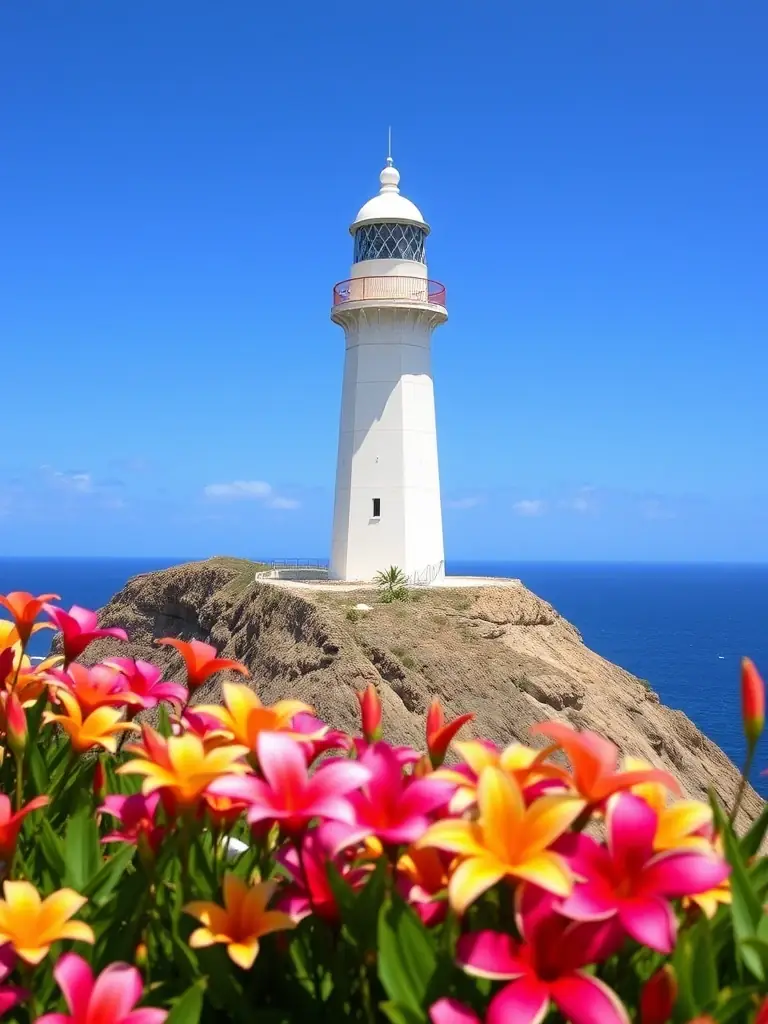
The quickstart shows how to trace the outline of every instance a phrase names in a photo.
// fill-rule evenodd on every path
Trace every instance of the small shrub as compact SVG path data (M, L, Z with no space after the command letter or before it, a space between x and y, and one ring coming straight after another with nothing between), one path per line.
M377 573L374 580L380 592L380 600L385 603L390 603L394 601L408 601L409 594L406 575L398 566L390 566L387 570L383 570Z
M362 618L362 614L357 608L351 607L346 610L345 616L348 621L352 623L358 622Z

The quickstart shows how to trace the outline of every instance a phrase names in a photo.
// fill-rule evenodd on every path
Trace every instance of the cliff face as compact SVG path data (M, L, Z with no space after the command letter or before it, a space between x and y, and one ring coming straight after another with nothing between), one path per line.
M585 647L577 631L550 606L522 586L418 590L409 603L379 604L375 593L292 590L253 581L253 564L233 559L213 559L133 578L100 613L101 624L126 628L132 641L129 645L103 640L88 650L89 663L118 652L162 664L169 679L180 670L180 659L173 649L155 646L154 640L165 635L215 644L221 655L243 661L252 673L251 683L265 704L289 696L306 701L332 726L354 731L359 717L355 691L374 681L381 695L386 739L423 748L424 713L433 696L438 696L450 717L472 710L478 716L465 733L485 736L502 745L517 740L530 743L529 725L551 717L609 736L625 753L641 757L674 772L690 795L701 795L713 783L726 803L731 804L739 776L730 759L681 712L666 708L643 682ZM220 700L220 677L197 692L195 703ZM759 797L749 792L743 814L752 818L760 804ZM351 610L358 601L373 606L361 616Z

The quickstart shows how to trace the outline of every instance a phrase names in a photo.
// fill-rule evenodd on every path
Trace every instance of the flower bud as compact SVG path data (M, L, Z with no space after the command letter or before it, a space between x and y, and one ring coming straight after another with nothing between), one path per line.
M472 712L460 716L446 724L443 710L438 699L436 697L428 709L426 721L426 735L428 752L433 768L438 768L443 762L451 742L462 726L476 717Z
M758 1009L754 1024L768 1024L768 997L766 997Z
M765 720L765 689L763 681L755 665L750 659L745 657L741 664L741 690L743 726L750 750L754 747L763 731Z
M379 696L373 683L369 683L367 689L356 694L361 710L362 728L363 736L368 743L373 743L381 739L382 732L381 728L382 712Z
M93 776L93 793L96 800L100 803L104 801L107 792L106 777L105 769L101 758L98 758L95 764Z
M149 961L148 949L145 942L141 941L137 946L135 951L134 960L135 964L140 967L146 967Z
M7 741L9 748L16 757L22 757L26 748L28 740L28 727L26 714L16 694L12 692L8 696L6 704Z
M671 1017L677 994L677 984L673 970L670 965L665 965L654 974L645 984L641 992L639 1008L639 1024L667 1024Z

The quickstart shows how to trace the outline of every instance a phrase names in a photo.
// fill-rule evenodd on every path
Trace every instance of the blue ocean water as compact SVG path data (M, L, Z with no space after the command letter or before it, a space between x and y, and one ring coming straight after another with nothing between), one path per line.
M476 562L448 562L448 573L518 577L580 629L586 644L610 660L649 681L664 703L682 710L713 739L739 764L745 756L740 722L739 658L747 653L768 677L768 565L660 565ZM95 608L104 604L131 576L177 564L180 559L18 559L0 559L0 593L15 589L59 593L66 608L73 603ZM768 743L764 741L757 768L768 768ZM46 633L38 639L38 652L45 651ZM762 792L768 794L768 785L761 785Z

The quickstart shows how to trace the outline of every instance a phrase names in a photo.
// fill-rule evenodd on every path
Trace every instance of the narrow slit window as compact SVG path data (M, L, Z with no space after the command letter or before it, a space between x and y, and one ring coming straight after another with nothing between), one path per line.
M381 498L373 498L373 518L380 518L381 512Z

